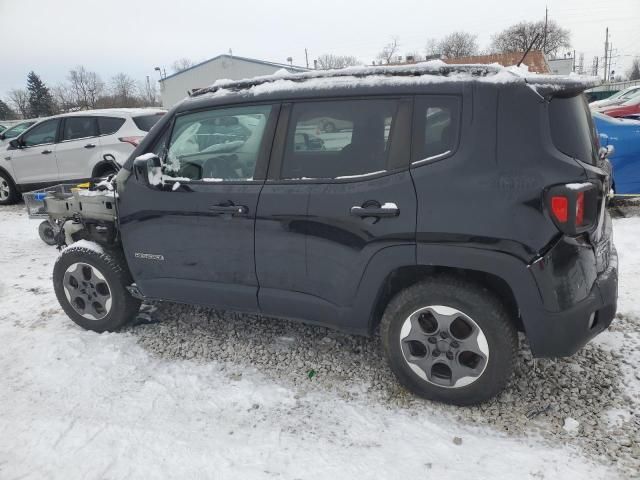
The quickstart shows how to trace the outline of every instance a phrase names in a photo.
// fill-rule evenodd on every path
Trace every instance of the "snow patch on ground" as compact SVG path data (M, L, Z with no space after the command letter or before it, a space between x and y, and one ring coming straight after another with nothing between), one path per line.
M278 383L256 368L246 368L233 361L169 360L153 356L138 344L133 333L97 334L80 329L65 316L54 297L50 276L57 253L38 238L36 222L28 220L21 207L0 207L0 334L0 407L0 478L92 478L252 478L356 479L427 478L460 479L619 478L612 466L599 465L569 447L546 442L535 434L508 436L489 427L472 426L464 420L466 409L460 409L459 419L429 415L430 403L424 402L424 411L390 407L364 394L354 401L330 391L307 391ZM640 253L619 248L625 270L640 262ZM638 312L629 293L621 302L626 311ZM280 336L284 352L296 340L290 336ZM640 234L640 221L628 226L628 233ZM367 391L355 380L350 390ZM631 239L623 236L621 247Z

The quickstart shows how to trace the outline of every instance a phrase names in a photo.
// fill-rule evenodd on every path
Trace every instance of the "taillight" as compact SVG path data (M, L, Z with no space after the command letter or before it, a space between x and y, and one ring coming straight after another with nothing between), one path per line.
M568 198L564 196L553 196L551 199L551 210L553 214L557 221L561 223L566 223L568 219Z
M575 218L576 226L582 226L584 223L584 210L585 192L578 192L576 202L576 209Z
M118 140L125 143L129 143L135 147L137 147L144 136L129 136L127 137L120 137Z
M548 209L553 220L557 227L562 231L570 235L576 235L584 232L588 230L597 222L598 212L598 203L603 195L599 195L599 189L595 183L584 183L575 183L553 186L548 189L546 195Z

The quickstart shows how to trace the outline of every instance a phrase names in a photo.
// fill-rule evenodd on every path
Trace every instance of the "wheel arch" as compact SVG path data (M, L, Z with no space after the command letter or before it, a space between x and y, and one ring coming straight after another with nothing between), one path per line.
M107 161L103 160L95 164L93 168L91 178L96 178L101 176L100 173L101 172L105 171L107 169L115 170L115 169L111 163Z
M393 296L403 289L428 277L443 274L453 275L467 280L488 289L503 301L518 329L526 331L528 321L533 317L525 314L541 304L541 297L536 283L525 262L505 253L467 247L432 245L417 245L416 263L411 264L397 265L387 271L382 277L370 310L367 330L370 335L378 326L385 308Z

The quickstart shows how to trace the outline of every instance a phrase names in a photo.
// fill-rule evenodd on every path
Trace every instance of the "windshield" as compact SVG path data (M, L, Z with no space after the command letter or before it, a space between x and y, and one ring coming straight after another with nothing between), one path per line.
M14 138L18 136L23 132L36 123L37 122L23 122L5 131L4 134L5 138Z
M629 106L636 105L640 104L640 95L636 95L631 98L627 100L620 105L624 106Z
M640 95L640 88L636 88L636 89L629 90L620 92L619 98L622 99L627 100L633 98L634 98L639 95Z

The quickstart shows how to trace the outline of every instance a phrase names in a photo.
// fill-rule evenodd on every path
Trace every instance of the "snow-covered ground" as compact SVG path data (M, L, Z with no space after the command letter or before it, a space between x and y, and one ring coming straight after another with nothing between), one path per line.
M379 358L379 342L288 322L163 304L154 315L161 323L133 326L120 333L100 335L82 330L65 317L54 296L50 278L56 250L39 241L36 222L27 219L22 206L0 208L0 478L62 479L181 478L385 479L404 478L478 479L631 478L640 464L639 428L640 380L637 369L640 364L640 218L619 219L613 223L621 262L620 317L608 332L571 359L534 362L524 353L510 388L495 401L477 408L449 408L413 398L399 389Z

